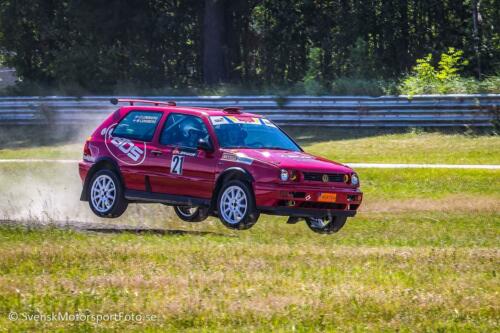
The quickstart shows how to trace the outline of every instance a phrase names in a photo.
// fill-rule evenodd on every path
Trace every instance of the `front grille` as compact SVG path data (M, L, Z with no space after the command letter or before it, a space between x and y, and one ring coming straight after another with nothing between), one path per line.
M316 181L323 182L323 176L326 175L328 176L328 182L339 182L343 183L345 174L339 173L319 173L309 172L305 172L303 173L304 177L304 180L309 181Z

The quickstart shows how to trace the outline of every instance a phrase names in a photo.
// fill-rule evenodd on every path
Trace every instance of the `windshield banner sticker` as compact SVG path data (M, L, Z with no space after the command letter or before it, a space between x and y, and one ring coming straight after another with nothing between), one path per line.
M240 124L245 124L262 125L262 124L259 120L259 118L249 117L239 118L232 116L228 116L224 118L228 119L231 123Z
M273 124L270 120L263 118L261 118L261 120L264 125L272 127L276 127L277 126Z
M212 125L216 125L229 124L229 121L222 116L210 116L210 120L212 124Z
M263 125L271 127L277 127L269 120L264 118L250 117L241 117L241 118L233 116L210 116L210 121L212 125L216 125L239 124Z

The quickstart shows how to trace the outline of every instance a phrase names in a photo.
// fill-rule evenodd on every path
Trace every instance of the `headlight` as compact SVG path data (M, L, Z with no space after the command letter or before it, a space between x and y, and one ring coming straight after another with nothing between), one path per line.
M359 179L357 175L356 174L352 174L351 179L351 184L354 185L358 185L359 183Z
M289 179L289 175L287 170L283 169L281 170L280 179L283 181L287 181Z

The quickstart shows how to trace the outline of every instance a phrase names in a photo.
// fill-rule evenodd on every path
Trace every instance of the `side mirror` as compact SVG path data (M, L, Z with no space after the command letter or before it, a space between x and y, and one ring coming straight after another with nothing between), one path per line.
M199 139L197 147L199 149L208 152L213 152L214 150L213 146L212 145L209 141L203 139Z

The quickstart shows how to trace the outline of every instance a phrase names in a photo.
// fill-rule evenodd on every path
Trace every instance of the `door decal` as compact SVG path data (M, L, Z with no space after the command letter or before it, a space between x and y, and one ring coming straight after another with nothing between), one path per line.
M112 129L117 125L116 123L106 128L102 129L101 133L103 136L105 145L110 154L122 163L133 166L142 164L146 157L146 142L142 142L142 148L134 144L131 140L112 136ZM125 156L121 155L122 152Z
M172 159L171 163L170 172L174 174L181 175L182 173L182 171L184 156L178 155L172 155Z

